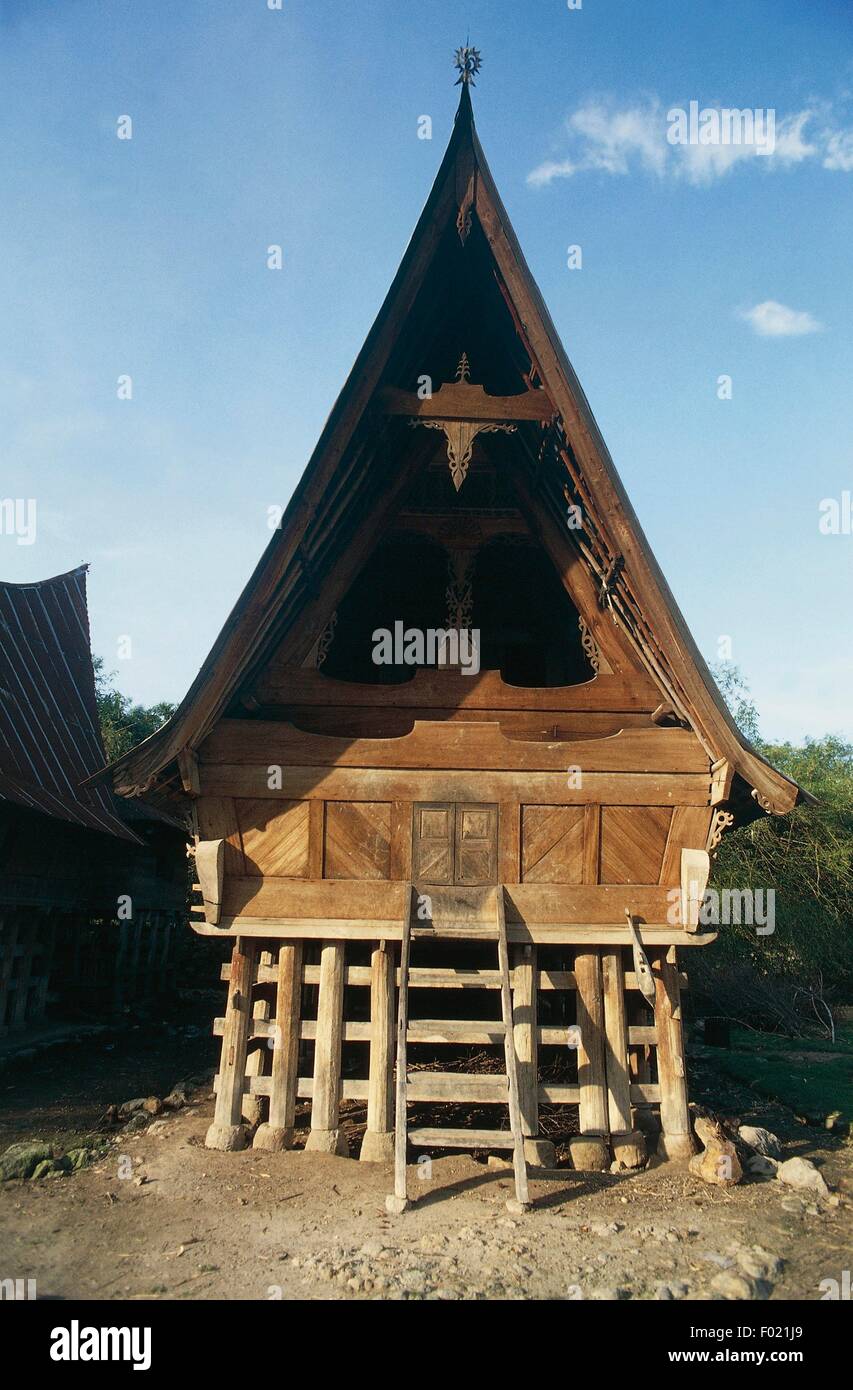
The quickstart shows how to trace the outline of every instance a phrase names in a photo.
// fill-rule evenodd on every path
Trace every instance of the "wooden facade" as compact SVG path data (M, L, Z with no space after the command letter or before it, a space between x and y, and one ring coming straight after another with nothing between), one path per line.
M571 1127L604 1138L633 1131L640 1106L659 1110L666 1154L690 1151L678 951L710 943L697 918L713 851L725 829L764 813L790 810L801 792L743 743L662 579L510 227L475 132L468 86L464 84L453 134L426 207L387 298L274 539L174 720L113 769L116 790L186 807L197 843L198 933L233 937L222 1038L212 1147L241 1148L251 1133L260 1148L291 1144L297 1100L312 1101L310 1147L342 1152L341 1101L367 1102L363 1158L389 1158L401 1104L462 1107L461 1144L513 1147L467 1125L464 1113L505 1104L514 1086L525 1139L537 1140L542 1106L571 1108ZM477 632L476 661L440 646L444 660L418 656L417 634ZM498 1071L460 1069L473 1048L508 1059ZM391 660L377 661L377 633L395 634ZM509 978L496 947L505 922ZM510 1023L497 1000L508 983ZM431 1067L411 1065L416 1048ZM434 1062L445 1047L453 1065Z

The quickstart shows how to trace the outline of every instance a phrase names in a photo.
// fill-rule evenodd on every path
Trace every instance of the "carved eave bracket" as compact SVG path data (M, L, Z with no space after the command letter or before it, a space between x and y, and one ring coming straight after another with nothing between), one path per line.
M492 396L487 394L482 385L469 382L470 369L467 354L463 354L458 367L455 381L442 384L436 392L423 395L389 387L380 392L380 403L387 414L409 416L412 425L441 430L445 434L449 466L455 489L459 491L467 476L475 439L482 433L514 433L519 421L549 422L554 412L553 405L544 390L531 389L512 396Z

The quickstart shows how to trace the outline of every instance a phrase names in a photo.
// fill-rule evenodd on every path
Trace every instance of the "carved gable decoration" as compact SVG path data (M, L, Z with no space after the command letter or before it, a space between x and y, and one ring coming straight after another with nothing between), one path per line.
M448 460L454 487L458 492L467 477L474 441L480 433L514 433L517 427L513 422L531 420L546 422L553 417L553 406L544 390L532 390L506 397L488 395L481 384L470 383L470 368L467 354L462 353L454 382L441 384L437 392L425 398L393 388L386 388L380 395L386 413L410 416L412 425L442 430L446 436Z

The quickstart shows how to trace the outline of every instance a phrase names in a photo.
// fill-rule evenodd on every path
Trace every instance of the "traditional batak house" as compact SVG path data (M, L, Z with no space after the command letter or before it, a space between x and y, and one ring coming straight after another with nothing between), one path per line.
M233 940L210 1147L236 1149L247 1143L246 1115L256 1121L255 1147L289 1146L298 1098L311 1098L310 1148L342 1152L341 1101L367 1101L362 1158L390 1157L396 1144L396 1208L406 1204L405 1156L444 1146L512 1151L520 1203L527 1201L525 1163L547 1160L539 1109L586 1137L576 1156L601 1165L624 1149L642 1111L659 1112L664 1154L691 1152L677 950L685 957L714 938L698 921L711 856L724 831L764 813L789 812L800 792L747 745L732 720L653 557L518 244L475 133L469 85L480 58L468 48L456 55L463 89L450 144L402 264L275 535L175 718L113 768L116 790L184 802L192 813L201 904L195 931ZM450 1128L407 1124L447 1106ZM463 1069L474 1048L482 1058L476 1072Z
M107 787L82 784L102 770L105 758L99 725L89 637L85 565L66 574L31 584L0 583L0 1035L37 1027L51 998L62 1008L108 1010L155 995L168 983L169 952L186 915L186 870L182 829L155 809L120 800Z

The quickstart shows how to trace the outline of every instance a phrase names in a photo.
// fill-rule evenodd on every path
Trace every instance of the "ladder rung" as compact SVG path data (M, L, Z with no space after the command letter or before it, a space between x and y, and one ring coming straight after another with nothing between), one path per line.
M507 1104L508 1081L505 1073L487 1075L451 1072L419 1071L410 1074L407 1079L407 1098L408 1102L429 1101L471 1102Z
M413 967L409 973L409 988L472 988L501 990L501 972L491 969L477 969L457 970L450 968L437 968Z
M464 1129L456 1130L445 1128L418 1128L409 1130L409 1140L413 1145L431 1148L443 1147L473 1149L494 1149L513 1150L513 1137L510 1131Z
M414 1043L482 1044L499 1043L503 1040L505 1029L502 1021L419 1019L409 1021L408 1040Z

